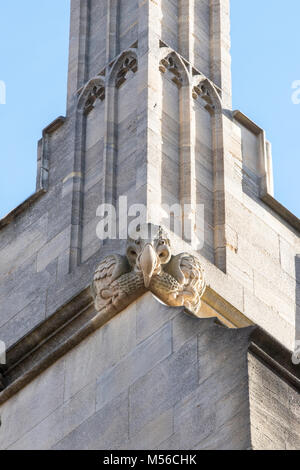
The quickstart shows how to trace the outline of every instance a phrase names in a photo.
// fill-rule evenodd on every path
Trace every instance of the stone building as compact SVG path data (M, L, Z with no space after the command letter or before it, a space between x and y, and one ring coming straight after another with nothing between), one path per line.
M1 367L0 417L0 449L300 449L299 366L295 350L300 338L300 269L299 220L274 198L271 147L263 130L239 111L232 111L231 86L229 0L72 0L67 107L66 117L59 117L44 130L38 145L36 192L0 221L0 339L7 345L6 364ZM157 259L147 272L148 281L119 303L103 305L119 279L110 277L106 294L95 305L90 286L97 267L102 260L127 263L124 257L107 256L126 253L126 238L100 240L96 231L100 218L97 209L103 203L115 205L120 220L119 196L126 196L128 205L144 204L147 223L160 224L158 207L165 205L181 207L183 224L191 223L195 231L179 234L170 227L167 244L172 256L184 252L203 281L198 265L205 270L206 289L194 288L192 296L202 297L201 307L193 309L184 289L189 290L192 280L180 282L173 265L160 271L176 280L172 301L167 286L156 292L150 279ZM204 204L204 244L195 249L198 212ZM127 271L138 276L134 262Z

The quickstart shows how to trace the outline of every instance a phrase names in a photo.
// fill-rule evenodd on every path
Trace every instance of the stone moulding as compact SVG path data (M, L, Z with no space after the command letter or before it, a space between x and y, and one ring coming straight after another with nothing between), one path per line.
M7 352L7 362L6 366L2 366L2 374L5 388L0 395L0 404L7 400L48 367L101 325L94 321L94 310L90 292L90 288L86 288L80 294L73 298L67 303L23 338L11 347ZM103 322L107 321L104 317Z
M300 219L292 213L278 201L270 194L266 193L265 194L261 194L261 199L277 214L292 227L297 230L298 233L300 233Z
M39 189L19 205L16 207L4 217L0 220L0 230L10 223L17 217L26 210L33 204L43 195L46 193L46 189Z
M94 308L89 286L62 307L25 337L12 346L7 353L7 366L2 369L2 384L5 388L0 394L0 405L9 399L47 368L82 341L86 337L109 321L118 313L114 310L98 313ZM287 350L259 328L254 329L250 351L268 365L272 361L272 366L279 376L290 383L300 390L300 375L299 368L291 363L290 354ZM230 322L233 328L248 327L252 324L215 292L208 287L203 297L203 304L220 309L216 314L216 321L227 324L230 312L232 314ZM192 313L184 307L176 307L187 314Z
M293 386L296 390L300 391L300 366L292 363L291 356L291 352L289 351L271 336L270 336L260 328L256 328L252 335L249 352L254 355L272 371L274 372L286 382Z
M43 371L73 348L89 335L113 318L118 312L114 309L98 312L94 308L90 287L88 287L58 310L50 317L10 348L7 352L7 365L1 368L0 373L3 390L0 394L0 405L6 401L24 387Z
M3 390L0 394L0 406L33 380L41 373L92 333L109 321L118 313L115 309L108 310L104 312L97 312L94 307L89 285L76 296L71 299L51 316L11 347L7 352L7 365L0 368L0 376ZM272 366L278 375L300 390L300 374L299 367L292 364L291 359L291 353L256 326L252 336L250 351L268 365L272 360ZM208 307L214 310L216 321L224 326L229 326L233 328L242 328L254 325L236 309L222 298L212 289L208 287L205 292L202 299L204 307ZM174 307L190 316L190 311L184 307Z

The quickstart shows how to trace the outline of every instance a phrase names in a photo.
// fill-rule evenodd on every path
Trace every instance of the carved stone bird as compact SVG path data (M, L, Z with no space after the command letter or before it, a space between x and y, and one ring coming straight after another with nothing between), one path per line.
M128 238L126 256L116 255L110 255L101 262L95 273L92 288L95 300L95 307L97 311L112 310L117 313L147 291L150 291L164 303L171 306L186 306L192 313L197 314L201 305L201 298L206 288L203 270L198 259L186 252L173 257L171 251L170 240L161 227L148 224L142 228L140 237L136 239Z

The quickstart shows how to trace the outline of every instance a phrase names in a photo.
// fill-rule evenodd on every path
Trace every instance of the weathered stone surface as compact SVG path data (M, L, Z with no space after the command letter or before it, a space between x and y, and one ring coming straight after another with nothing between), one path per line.
M157 299L151 295L147 295L142 297L139 301L139 309L137 313L137 341L140 342L151 336L170 320L179 313L180 309L168 308L170 307L162 305L158 310L157 307Z
M251 424L252 444L254 449L269 450L292 450L299 449L300 443L300 405L299 392L289 385L254 356L250 354L249 359L250 411L251 409Z
M65 399L69 399L80 390L103 373L106 370L110 368L117 363L135 347L136 341L136 307L133 305L126 316L126 311L122 314L114 318L114 323L110 322L91 336L82 342L77 348L66 355L65 362L66 366L65 381Z
M113 368L109 369L101 375L97 382L97 409L102 407L116 396L128 388L141 377L148 373L148 371L154 368L156 364L172 354L172 349L171 324L169 323L155 334L140 344L128 355L117 363Z
M178 449L243 449L251 447L247 352L252 328L230 330L216 324L214 319L196 319L175 308L167 308L173 311L167 313L168 320L157 326L158 315L166 315L166 307L147 294L89 337L20 392L4 404L1 409L2 423L0 430L1 448L24 449ZM280 393L284 400L279 408L274 401L270 403L275 416L288 412L285 418L287 423L298 420L298 396L285 384ZM136 342L136 318L145 306L147 297L151 306L148 323L153 318L155 332L142 341ZM260 403L264 394L259 391L250 415L263 423L265 409ZM292 448L297 444L297 424L294 429L286 430L286 445ZM264 390L272 390L273 384L263 370ZM254 390L251 400L259 383L251 371ZM44 399L33 410L30 404L38 400L40 396ZM23 408L24 403L28 403L29 414ZM20 425L16 434L15 429L17 420ZM269 392L266 396L267 404L270 399Z
M63 435L63 424L61 414L61 408L59 408L47 417L40 423L27 433L20 439L7 448L7 450L47 450L58 441L62 439Z
M125 392L98 411L91 417L68 435L60 442L53 447L56 450L99 450L116 449L128 434L128 391Z
M0 328L0 337L3 341L5 339L6 348L10 347L15 343L16 337L20 337L24 336L45 319L46 303L46 293L42 292L40 296L33 292L33 300L14 316L10 319L3 325Z
M187 133L182 112L187 107L180 104L181 94L175 84L160 73L158 66L165 48L158 48L158 38L178 52L198 70L205 74L223 89L223 105L230 107L229 0L216 0L213 5L203 2L178 8L172 3L144 5L132 0L116 9L112 4L109 19L107 8L92 0L89 15L86 8L75 2L72 9L68 96L68 117L58 129L53 127L40 147L49 164L49 192L15 217L13 231L7 224L1 229L0 243L5 249L1 255L2 283L29 260L28 273L33 269L42 274L48 263L58 258L58 276L42 284L45 294L50 287L47 304L61 301L60 290L67 292L70 286L69 265L74 250L84 263L97 260L100 244L95 236L96 218L95 209L103 201L104 194L127 194L132 202L154 202L160 205L165 196L178 203L178 188L185 180L180 173L180 138L194 138L196 200L205 203L205 244L201 254L212 264L220 258L225 262L228 275L235 282L222 295L242 311L243 289L254 292L253 280L256 270L274 285L261 291L259 298L274 310L271 324L276 325L277 315L285 316L292 326L295 315L292 307L295 289L293 259L299 250L298 235L260 202L259 196L243 193L243 172L246 168L254 182L262 175L264 153L260 151L259 138L264 139L263 131L248 119L236 113L234 122L226 116L222 122L209 114L199 100L195 101L195 135ZM76 90L85 85L86 72L96 75L123 50L132 46L138 38L139 44L137 50L138 70L127 78L125 84L110 95L116 100L116 116L108 92L81 124L75 121ZM283 314L271 292L276 287L290 299ZM115 160L115 181L106 181L113 175L105 162L110 160L108 144L119 148L112 156ZM17 340L27 329L14 331L11 324L7 324L3 335ZM295 331L290 326L283 341L291 350ZM222 152L225 167L212 165L216 152ZM23 311L26 300L25 286L21 289L15 280ZM240 240L233 245L227 235L233 226ZM82 281L80 288L86 287L90 274L87 270L85 276L77 275ZM89 28L89 52L84 56L87 38L82 33ZM273 327L271 332L281 340L280 329ZM221 235L213 238L215 220ZM241 162L241 175L237 175L236 158ZM136 89L139 114L132 106L136 97ZM225 198L220 194L224 190L226 194L226 211L222 205ZM84 172L79 179L69 175L79 175L83 167ZM53 312L59 305L53 303L53 309L45 308ZM111 85L107 74L102 79ZM219 137L214 145L213 133ZM228 242L221 241L224 233ZM34 320L26 323L34 325Z
M174 434L158 447L163 449L218 448L244 449L251 447L248 387L248 371L246 358L251 328L241 331L230 331L214 325L212 320L203 320L198 328L198 351L199 385L192 393L177 403L174 409ZM227 440L220 445L225 433L227 433Z
M249 424L247 418L245 423L245 412L242 411L240 414L235 415L234 420L229 421L225 425L220 428L218 433L214 434L210 434L209 436L194 447L194 449L201 450L251 450L251 434L249 428Z
M197 351L197 339L189 341L180 351L163 361L151 371L139 380L131 387L130 394L130 433L136 434L143 426L161 413L166 411L191 392L191 390L196 389L198 384Z
M95 395L96 385L95 382L82 390L70 400L57 408L53 413L48 416L40 423L27 433L23 437L8 448L10 450L47 450L60 441L88 418L95 413Z
M300 333L299 220L274 199L270 145L263 130L241 113L231 111L230 30L229 0L151 1L125 0L113 2L72 0L67 115L45 129L38 147L38 184L36 193L0 222L0 340L11 346L35 328L90 285L93 273L101 260L112 253L124 253L124 242L119 240L100 241L96 235L96 210L100 203L115 203L121 195L128 197L128 204L145 203L148 221L156 223L161 203L204 204L204 246L195 252L179 233L175 237L176 253L187 252L198 258L204 267L209 288L203 315L216 311L228 326L246 326L254 322L292 352ZM162 448L241 449L251 447L249 419L246 350L250 333L223 329L210 320L195 320L177 309L164 306L147 294L78 344L61 359L39 375L1 406L0 448ZM277 377L271 356L267 368L250 355L250 398L252 443L255 448L299 448L299 397L288 381L289 370L281 373L287 381ZM95 76L103 85L102 93L87 114L84 100L77 100L83 89ZM163 60L174 58L175 68ZM48 183L42 190L40 182Z
M36 425L41 422L63 403L64 385L64 362L60 361L30 384L1 407L0 448L5 449L24 436Z
M173 410L171 409L163 413L157 417L152 421L148 423L135 435L131 435L129 440L121 445L119 448L120 450L125 449L136 450L140 450L155 449L160 442L173 433Z

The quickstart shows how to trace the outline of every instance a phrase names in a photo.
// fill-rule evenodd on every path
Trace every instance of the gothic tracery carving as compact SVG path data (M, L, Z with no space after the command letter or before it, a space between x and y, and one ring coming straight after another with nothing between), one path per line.
M196 100L200 97L205 103L205 108L210 114L214 113L216 109L215 102L215 98L214 94L212 90L212 85L208 86L209 82L207 79L202 79L199 84L193 87L192 95L195 100Z
M96 100L98 99L102 101L105 99L105 90L104 86L100 85L95 85L88 94L84 106L84 114L87 115L94 108Z
M131 73L136 73L138 69L137 61L136 57L132 54L133 55L125 56L123 60L119 65L119 69L116 76L116 87L118 88L126 81L128 74L128 73L133 72Z
M103 101L105 98L105 84L104 79L98 76L89 80L85 86L81 88L79 92L80 94L78 100L78 105L83 111L84 115L88 115L94 108L97 100Z
M178 65L178 64L174 56L174 54L170 53L167 57L163 58L160 62L159 68L162 73L166 73L168 71L171 76L171 80L175 83L178 88L182 88L184 82L183 77L182 71Z

